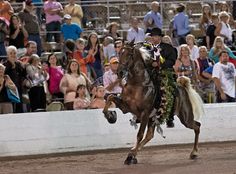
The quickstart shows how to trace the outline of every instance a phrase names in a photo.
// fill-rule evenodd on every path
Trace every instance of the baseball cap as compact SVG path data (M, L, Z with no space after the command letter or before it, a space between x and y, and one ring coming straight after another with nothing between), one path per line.
M64 17L64 19L71 19L71 16L69 14L65 14Z
M110 64L117 63L119 63L119 61L117 57L114 57L110 59Z

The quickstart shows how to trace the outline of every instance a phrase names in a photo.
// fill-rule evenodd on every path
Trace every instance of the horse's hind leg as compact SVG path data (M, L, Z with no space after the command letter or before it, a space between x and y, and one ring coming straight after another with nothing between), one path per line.
M198 143L200 131L200 126L202 125L198 122L194 122L194 126L193 127L195 135L194 146L192 151L190 155L190 159L195 159L198 155Z

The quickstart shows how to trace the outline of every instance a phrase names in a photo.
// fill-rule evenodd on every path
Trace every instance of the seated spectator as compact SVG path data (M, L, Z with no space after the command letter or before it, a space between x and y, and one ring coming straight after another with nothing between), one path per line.
M69 39L71 39L75 41L79 38L80 38L80 36L82 32L82 31L81 27L77 24L71 22L71 16L69 14L65 14L64 17L64 22L66 22L62 25L61 30L64 42L65 41Z
M20 48L24 48L25 46L25 41L28 37L28 33L25 28L24 25L24 23L21 23L19 17L16 15L12 15L10 19L10 24L9 28L10 30L10 34L9 45L13 45L14 46L18 49Z
M134 43L143 42L144 42L145 38L145 33L143 29L138 26L139 24L139 22L137 18L133 17L131 20L131 27L128 31L127 36L127 40L130 42L134 40Z
M224 38L224 42L227 46L231 46L232 44L232 30L229 24L229 21L230 17L228 13L224 11L219 13L219 21L220 19L219 23L216 28L215 33L216 36L220 36Z
M64 53L65 53L63 57L63 62L62 60L63 65L62 65L65 70L70 60L72 60L74 57L74 53L76 49L76 46L75 41L71 40L73 39L69 39L65 41L64 48Z
M114 42L116 43L114 45L115 51L115 55L112 56L115 56L119 59L122 47L123 47L123 43L122 40L118 40Z
M217 89L217 102L221 103L224 102L235 102L235 76L236 78L235 68L233 64L229 62L229 56L227 51L223 51L219 53L220 61L214 65L213 70L212 76L214 79L215 84Z
M195 36L191 34L188 34L186 37L186 42L189 47L191 54L191 60L196 60L199 56L199 49L197 45L196 44L195 40Z
M76 110L81 109L85 109L89 108L91 102L90 99L89 100L86 96L86 86L82 84L80 85L79 86L78 84L76 97L73 104L73 109Z
M120 80L118 78L117 73L118 65L119 61L117 57L112 57L110 61L110 70L104 73L103 78L104 88L105 86L106 92L106 96L109 96L107 95L112 94L116 95L121 93L122 89L120 85Z
M211 94L214 90L214 83L212 79L213 78L207 78L204 76L202 74L204 70L211 66L213 66L214 62L207 57L207 48L205 46L201 46L200 48L199 46L199 57L196 62L197 62L199 69L199 73L198 77L199 81L199 87L203 93L202 92L202 96L201 96L204 102L208 102L208 93L211 92Z
M64 99L65 109L68 110L73 110L73 104L76 97L77 87L82 84L86 86L86 97L88 98L90 97L89 92L89 91L91 84L90 80L88 79L86 75L81 72L79 68L79 63L74 59L72 59L69 63L68 65L67 72L63 77L61 80L60 85L60 90L64 95Z
M40 59L37 54L33 54L30 58L29 65L27 65L26 69L28 77L31 81L31 88L29 89L29 93L30 107L32 112L36 112L38 110L36 109L45 110L46 108L46 94L44 88L44 83L47 79L48 74L47 73L46 69L44 69L43 65L41 68L40 63Z
M5 71L5 66L2 64L0 64L0 114L4 114L13 113L13 107L11 102L8 97L7 92L7 88L9 88L13 90L15 90L17 89L15 85L11 79L8 75L4 75Z
M97 86L96 88L95 95L94 99L91 101L90 108L93 109L101 109L105 107L106 102L104 98L105 94L105 90L104 86ZM114 102L110 107L115 107L115 106Z
M231 49L224 44L222 37L218 36L215 39L213 46L210 50L209 53L209 58L215 62L216 64L219 60L219 55L221 51L227 51L229 55L230 58L235 59L236 59L236 57L231 50Z

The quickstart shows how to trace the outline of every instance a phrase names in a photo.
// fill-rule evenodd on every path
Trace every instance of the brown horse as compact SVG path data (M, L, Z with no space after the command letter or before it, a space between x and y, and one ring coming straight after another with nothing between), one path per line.
M122 92L120 96L109 95L106 102L103 112L105 116L109 123L116 123L116 112L107 110L113 101L120 110L124 113L128 113L129 112L135 115L140 122L140 125L137 136L137 141L135 145L131 150L128 155L124 163L127 164L136 164L137 162L136 156L139 149L140 151L144 145L153 138L156 124L154 124L155 117L153 113L154 109L157 90L150 75L148 68L151 59L147 51L141 47L131 43L127 44L122 48L120 60L118 68L118 78L122 79L125 75L127 78L127 83L122 85ZM187 128L194 129L195 136L194 146L189 158L193 159L197 157L198 145L198 139L200 131L200 123L194 120L194 116L197 114L201 114L202 108L202 104L196 92L191 88L190 84L190 80L186 77L178 78L178 82L175 103L175 113L179 118L182 124L184 124ZM144 134L146 127L148 128L144 138Z

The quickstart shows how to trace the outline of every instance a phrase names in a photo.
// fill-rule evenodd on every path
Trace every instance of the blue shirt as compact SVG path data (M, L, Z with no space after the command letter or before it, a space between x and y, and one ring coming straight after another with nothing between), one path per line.
M65 40L69 39L78 40L76 39L80 38L80 34L82 33L82 30L79 25L78 25L74 23L73 23L69 25L67 24L63 24L61 28L61 31L63 35L64 39Z
M147 22L151 19L153 22L153 27L151 28L149 26L149 29L151 29L157 27L161 29L162 29L162 23L163 23L161 15L159 12L156 13L152 11L149 11L144 17L144 22Z
M177 34L178 36L185 35L190 32L189 27L189 21L188 14L187 16L184 12L180 12L182 13L179 13L174 16L174 20L173 22L174 26L173 27L177 32Z

